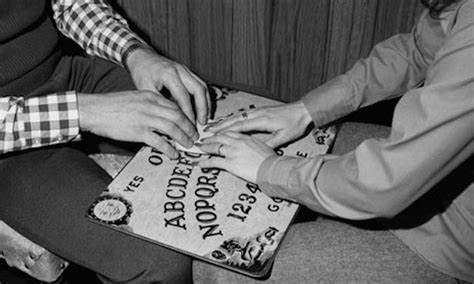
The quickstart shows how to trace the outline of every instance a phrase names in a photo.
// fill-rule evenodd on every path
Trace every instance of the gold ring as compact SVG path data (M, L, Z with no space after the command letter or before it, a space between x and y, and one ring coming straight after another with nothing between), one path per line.
M248 116L247 111L246 113L245 111L241 113L242 118L245 120L249 117Z
M221 152L221 148L225 145L221 144L220 144L217 149L217 151L218 155L223 156Z

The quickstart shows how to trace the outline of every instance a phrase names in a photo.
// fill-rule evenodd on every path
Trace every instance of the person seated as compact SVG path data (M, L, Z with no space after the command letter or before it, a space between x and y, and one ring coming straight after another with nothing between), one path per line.
M87 221L84 215L92 200L106 188L112 179L88 157L86 152L75 142L87 137L87 132L113 140L144 143L157 149L171 158L178 158L178 151L162 137L166 135L187 148L198 138L195 123L205 124L209 116L210 100L206 84L185 66L159 55L130 29L126 21L103 0L52 1L40 0L0 0L0 123L0 220L39 246L26 249L12 265L32 275L45 256L43 248L67 260L97 272L104 282L191 282L191 262L189 257ZM61 43L59 31L79 44L91 57L70 55ZM161 94L162 89L167 89L171 97Z
M367 58L359 60L349 71L313 90L296 102L275 106L258 108L232 117L209 129L215 135L203 140L199 149L217 155L198 163L203 168L221 168L258 185L267 195L297 202L319 213L348 220L378 220L394 233L420 258L437 271L465 281L474 282L474 185L471 178L467 183L457 180L462 189L458 190L448 183L439 183L444 187L432 193L433 188L459 166L472 157L474 146L474 0L458 1L422 1L429 9L425 10L411 33L396 35L376 45ZM309 158L278 156L273 149L299 138L311 124L320 127L335 121L356 110L396 96L402 96L395 108L389 138L368 139L353 150L341 155L327 154ZM328 281L341 281L336 272L351 274L363 266L359 261L359 266L340 267ZM261 141L245 133L260 131L271 134L267 141ZM377 263L381 260L375 255L363 260L364 264ZM437 194L440 202L423 202ZM398 261L402 265L403 258Z

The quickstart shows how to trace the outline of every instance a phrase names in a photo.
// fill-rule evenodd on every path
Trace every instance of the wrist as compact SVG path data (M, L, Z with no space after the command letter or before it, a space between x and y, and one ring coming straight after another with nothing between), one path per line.
M133 43L126 48L122 55L122 64L126 70L127 69L130 72L137 67L138 63L140 62L140 58L144 57L147 53L154 52L151 47L148 46L142 43L136 42L137 43Z
M308 109L305 104L302 100L296 101L298 102L293 103L297 109L295 113L299 113L300 115L300 121L303 125L307 126L311 123L313 122L311 115Z
M93 100L95 96L88 94L78 93L77 96L77 101L79 117L79 122L80 130L84 132L86 131L90 131L91 129L92 122L92 118L91 114L94 112L90 109L94 104Z

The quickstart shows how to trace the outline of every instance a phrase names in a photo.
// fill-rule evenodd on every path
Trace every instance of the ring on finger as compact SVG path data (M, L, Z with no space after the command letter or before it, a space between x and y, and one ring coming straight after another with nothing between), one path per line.
M241 113L241 115L244 120L248 119L248 113L244 111L244 112Z
M221 150L224 145L222 144L220 144L217 149L217 151L218 155L223 156L221 152Z

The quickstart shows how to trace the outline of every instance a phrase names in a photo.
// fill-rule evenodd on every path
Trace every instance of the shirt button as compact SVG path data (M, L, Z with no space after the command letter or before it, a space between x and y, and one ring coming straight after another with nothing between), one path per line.
M33 137L33 142L36 144L40 144L41 142L41 138L39 137L35 137L34 139Z
M66 140L66 139L63 135L59 135L57 138L57 141L61 141L59 142Z

